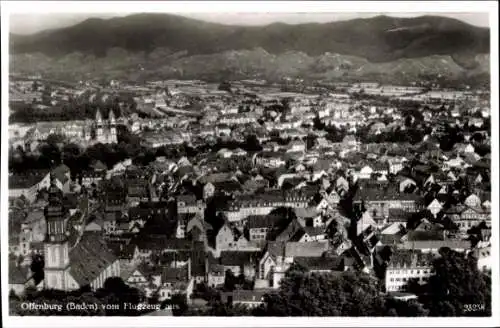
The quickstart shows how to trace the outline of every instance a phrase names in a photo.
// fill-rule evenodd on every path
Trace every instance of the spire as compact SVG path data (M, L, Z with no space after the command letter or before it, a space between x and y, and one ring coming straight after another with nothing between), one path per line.
M102 121L102 117L101 113L99 109L97 109L96 114L96 115L95 119L97 123L101 123Z
M116 119L115 116L114 111L111 109L109 112L109 119L110 123L114 124Z

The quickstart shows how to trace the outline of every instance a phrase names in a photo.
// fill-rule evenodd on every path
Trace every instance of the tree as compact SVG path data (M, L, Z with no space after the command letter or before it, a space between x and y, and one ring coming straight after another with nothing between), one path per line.
M327 273L308 273L304 267L295 264L290 267L281 283L279 291L275 293L266 294L264 298L264 306L253 311L253 315L274 316L385 316L389 315L396 316L424 316L428 313L421 304L415 301L405 302L381 295L377 281L366 274L349 272Z
M425 307L430 310L429 315L434 316L491 316L491 277L484 273L479 271L477 265L477 260L472 256L467 256L462 253L456 252L446 248L440 250L441 256L434 261L433 266L435 274L430 277L428 282L425 287L426 294L421 296L421 300ZM472 305L480 306L472 311L469 306Z
M101 303L108 304L118 305L118 307L105 308L106 315L114 316L135 315L140 314L143 310L134 308L130 309L125 306L129 304L134 305L138 304L145 298L138 289L129 286L119 277L109 277L104 283L103 287L95 292L95 296L100 299Z
M231 270L227 269L225 273L224 288L225 291L233 291L235 288L235 284L236 286L237 279Z
M31 272L33 272L33 277L35 284L37 284L41 282L44 278L44 257L38 254L34 254L33 256L32 254L32 261L30 267Z
M384 313L384 299L380 296L378 286L372 278L364 274L357 274L349 272L337 274L327 273L329 274L306 273L301 269L294 266L285 276L281 283L278 293L265 295L265 314L271 316L376 316Z
M50 145L56 145L60 143L64 143L65 142L65 138L63 135L57 134L51 134L47 136L46 142Z
M260 151L263 149L262 148L258 139L255 135L252 134L247 136L244 143L242 144L242 148L247 151Z
M173 294L170 300L166 301L166 304L170 305L172 309L172 312L174 316L181 316L185 314L188 309L187 299L185 294Z

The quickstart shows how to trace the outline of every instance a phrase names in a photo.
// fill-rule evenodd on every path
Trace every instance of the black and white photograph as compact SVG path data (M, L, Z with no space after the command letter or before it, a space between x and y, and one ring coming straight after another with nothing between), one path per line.
M33 7L3 0L2 22L2 312L8 327L25 327L56 319L50 326L67 325L105 326L108 319L122 322L114 327L150 320L161 325L242 326L308 324L308 318L360 318L349 325L371 325L386 317L385 326L423 324L485 326L499 324L498 263L498 4L494 2L418 2L396 2L374 3L278 1L266 8L265 2L110 2L46 2L32 2Z

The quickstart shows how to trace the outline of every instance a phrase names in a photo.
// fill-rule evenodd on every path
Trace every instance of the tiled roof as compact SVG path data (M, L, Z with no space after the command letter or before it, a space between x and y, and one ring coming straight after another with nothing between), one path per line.
M248 217L247 218L247 226L249 229L256 228L269 228L273 226L276 220L276 217L268 215L252 215Z
M185 267L177 268L165 267L162 269L161 278L161 282L164 283L168 283L166 282L173 283L184 282L188 281L189 277L188 275L189 275L187 266L183 266Z
M49 172L45 170L30 170L29 173L23 174L14 174L9 176L9 189L24 189L31 188L42 180Z
M442 247L447 247L451 249L470 249L471 245L470 241L466 240L453 239L449 239L445 240L432 240L410 241L405 241L401 246L401 248L408 249L439 249Z
M325 228L323 227L309 227L307 226L303 228L306 233L310 236L312 237L320 235L325 233Z
M308 208L294 208L294 212L297 218L313 218L320 214L321 213L317 211L315 207L310 207Z
M285 246L285 256L290 257L315 257L322 256L324 252L326 252L329 248L329 242L307 242L303 243L297 242L287 242Z
M191 241L183 239L170 239L166 236L159 235L157 236L150 236L148 237L135 239L132 243L134 243L139 249L143 251L152 250L156 251L167 250L183 250L190 249L193 244Z
M106 244L98 234L90 233L84 233L78 244L69 251L70 265L70 274L81 287L92 282L118 258L109 250Z
M294 260L296 263L301 265L311 270L334 270L334 271L338 270L343 271L343 257L321 257L295 257Z
M357 191L354 197L353 201L373 201L396 200L407 201L411 200L415 201L419 201L423 198L415 194L400 193L398 188L386 188L382 189L376 188L370 188L366 187L368 188L363 188Z
M433 261L435 257L432 253L424 253L420 251L416 250L396 249L391 256L389 264L389 268L414 267L424 267L431 266Z
M230 266L241 266L252 263L257 263L259 259L258 258L262 251L255 252L251 251L222 251L220 255L219 262L221 265Z

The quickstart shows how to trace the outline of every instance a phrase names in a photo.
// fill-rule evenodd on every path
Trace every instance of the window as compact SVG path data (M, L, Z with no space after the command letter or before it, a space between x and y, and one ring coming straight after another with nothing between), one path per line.
M391 278L390 281L393 282L394 280L394 278Z

